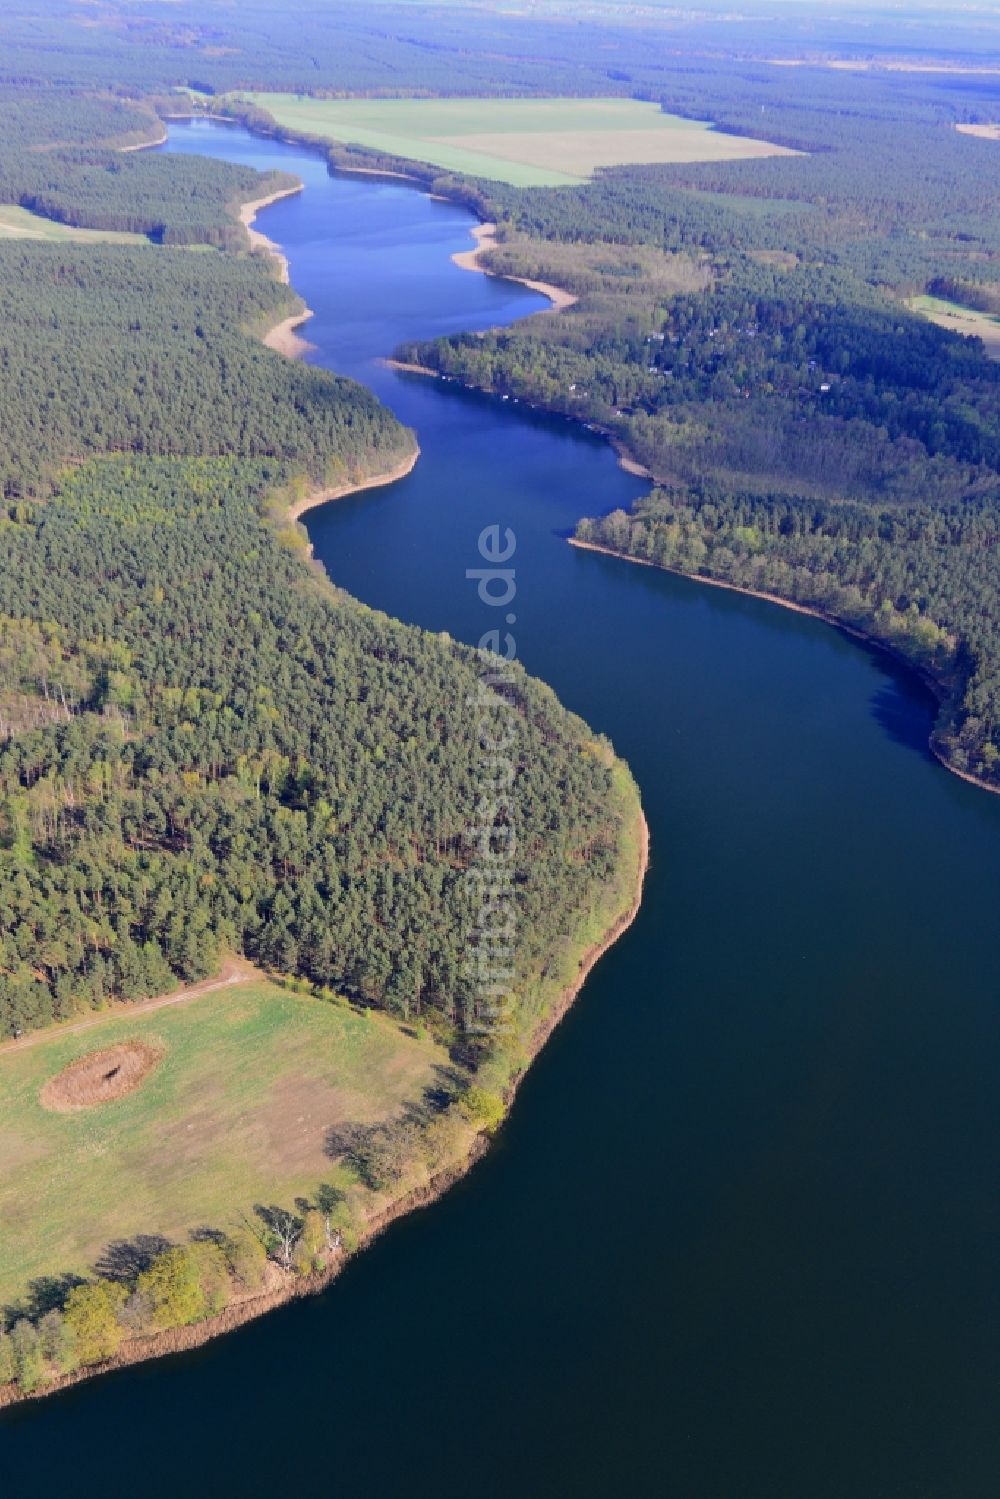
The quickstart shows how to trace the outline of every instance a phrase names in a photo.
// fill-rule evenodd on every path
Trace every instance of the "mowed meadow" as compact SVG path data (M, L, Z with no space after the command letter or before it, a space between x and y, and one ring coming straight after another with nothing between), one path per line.
M362 1211L371 1195L326 1150L328 1132L337 1127L390 1120L421 1104L448 1061L445 1049L380 1015L355 1011L346 1003L293 993L261 977L144 1014L115 1014L77 1033L54 1031L25 1046L0 1049L0 1304L12 1302L38 1277L89 1272L110 1242L152 1232L177 1240L200 1227L226 1229L251 1219L256 1204L292 1207L297 1196L314 1194L321 1184L340 1190ZM45 1086L78 1059L125 1042L140 1043L158 1054L158 1063L135 1090L122 1098L69 1112L55 1112L40 1101Z
M522 187L579 184L599 168L630 164L717 162L795 153L761 140L719 132L711 123L664 113L657 104L617 98L571 99L506 99L484 98L331 100L299 95L263 92L246 95L281 126L302 135L323 138Z

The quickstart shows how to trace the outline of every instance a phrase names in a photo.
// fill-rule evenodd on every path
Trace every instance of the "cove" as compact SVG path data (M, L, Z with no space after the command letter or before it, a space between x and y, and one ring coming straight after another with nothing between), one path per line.
M1000 802L949 776L926 750L933 703L909 673L815 620L566 545L576 518L630 503L643 490L595 435L519 406L394 371L378 361L403 339L506 322L546 305L523 288L457 269L449 255L469 245L470 215L391 180L335 177L309 152L204 123L171 127L169 147L295 171L307 186L258 220L289 256L293 283L317 314L304 328L316 361L366 382L417 432L423 456L408 479L309 513L308 532L333 581L379 610L472 641L483 632L483 609L465 575L484 525L509 526L517 536L516 638L523 661L627 757L642 789L654 857L640 919L598 967L528 1077L494 1149L447 1198L397 1225L320 1298L294 1304L192 1354L127 1370L8 1412L0 1423L3 1494L271 1496L305 1486L358 1498L635 1499L993 1499L998 1465L1000 1065L996 921L1000 898Z

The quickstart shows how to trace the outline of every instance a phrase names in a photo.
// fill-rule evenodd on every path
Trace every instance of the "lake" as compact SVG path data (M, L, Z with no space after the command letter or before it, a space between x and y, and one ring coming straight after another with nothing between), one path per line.
M204 121L171 127L169 148L297 172L307 189L263 212L257 225L285 247L294 284L314 310L311 359L366 382L417 432L423 454L410 478L308 514L314 549L336 584L388 614L474 642L492 624L468 579L481 529L495 522L517 534L515 633L521 658L626 756L638 780L651 829L653 862L640 919L599 966L530 1074L492 1151L445 1200L395 1226L329 1289L191 1354L125 1371L11 1412L0 1425L4 1494L253 1496L326 1491L356 1499L637 1499L995 1499L1000 1465L1000 1202L997 914L1000 907L1000 802L945 773L926 749L934 703L908 672L816 620L567 545L575 520L629 503L645 490L595 434L520 406L392 370L378 361L404 339L504 323L547 305L527 289L456 268L449 256L470 244L471 215L394 180L329 175L319 156Z

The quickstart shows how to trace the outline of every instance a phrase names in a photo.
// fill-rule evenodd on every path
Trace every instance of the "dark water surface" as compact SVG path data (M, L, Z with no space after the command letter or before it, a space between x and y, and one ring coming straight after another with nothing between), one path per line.
M391 371L376 361L403 338L506 322L544 305L533 293L454 268L449 254L468 243L469 215L394 182L330 177L318 157L203 123L171 129L171 147L296 171L307 191L266 211L261 226L287 249L294 283L314 309L315 360L367 382L418 432L424 456L408 480L313 512L307 524L334 581L390 614L473 641L490 623L465 578L481 527L495 521L517 532L517 640L523 659L627 756L643 790L655 857L640 920L598 969L531 1074L493 1152L446 1200L398 1225L321 1298L290 1307L196 1353L105 1378L12 1414L0 1425L0 1491L5 1495L267 1496L318 1493L380 1499L619 1499L993 1499L1000 1492L997 921L1000 908L1000 802L948 776L925 749L933 705L908 675L814 620L572 548L562 538L578 517L630 502L642 489L596 437L523 408Z

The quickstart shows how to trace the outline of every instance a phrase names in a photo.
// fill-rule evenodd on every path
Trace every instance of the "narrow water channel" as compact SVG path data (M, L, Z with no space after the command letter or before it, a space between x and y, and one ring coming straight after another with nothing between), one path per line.
M449 255L469 243L470 215L393 181L331 176L315 155L203 123L172 127L169 147L295 171L307 190L268 209L259 223L288 253L293 283L314 310L311 359L370 384L418 434L423 456L409 479L309 514L313 545L336 583L389 614L472 641L483 631L482 610L466 577L482 526L496 522L517 534L517 640L522 659L628 758L642 789L653 838L653 865L639 921L599 967L532 1072L493 1151L444 1201L396 1226L321 1298L289 1307L191 1355L126 1371L10 1413L0 1425L0 1490L5 1495L255 1496L326 1491L353 1499L639 1499L995 1499L1000 1468L998 911L1000 907L1000 804L938 768L926 749L932 706L920 685L890 662L807 617L572 548L563 539L578 517L629 503L642 489L594 435L521 407L393 371L377 361L404 338L507 322L546 305L535 293L455 268Z

